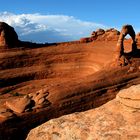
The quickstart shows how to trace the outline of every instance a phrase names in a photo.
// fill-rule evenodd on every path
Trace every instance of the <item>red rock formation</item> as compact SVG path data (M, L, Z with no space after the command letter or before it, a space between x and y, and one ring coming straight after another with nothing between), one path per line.
M81 140L94 139L99 140L103 139L124 140L130 140L139 139L140 137L140 120L139 122L140 116L140 85L136 85L124 90L120 91L117 96L117 99L115 99L109 102L98 108L94 109L84 112L80 113L76 113L69 115L63 116L59 118L51 120L41 125L30 131L26 140L42 140L46 139L53 140L55 139L60 140L73 140L77 139Z
M29 99L28 96L25 96L25 97L14 99L15 100L6 101L6 106L11 110L16 113L23 113L28 107L29 109L29 106L31 103L30 97Z
M97 36L96 30L95 32L94 30L91 34L91 36L95 37L96 36Z
M91 41L90 37L84 37L86 38L81 38L80 41L80 43L86 43L91 42Z
M136 41L137 45L140 45L140 32L138 33L137 33L136 37Z
M1 118L0 119L0 139L14 139L14 140L22 138L24 139L25 134L32 128L45 121L52 118L78 111L82 111L86 110L100 106L110 100L114 98L118 90L131 85L139 83L140 73L139 64L140 66L139 49L135 57L128 53L130 64L124 67L104 67L108 62L112 63L114 50L116 45L117 41L96 40L88 43L71 42L54 44L50 46L41 46L41 48L21 48L10 49L2 51L0 51L0 100L1 100L0 105L1 110L0 113ZM12 106L5 106L5 102L10 102L8 101L24 97L26 95L28 95L34 103L28 108L23 108L22 113L17 112ZM45 94L39 90L44 89Z
M97 31L96 29L96 35L99 36L104 34L106 32L102 29L98 29ZM93 34L93 33L92 32L92 34Z
M120 32L113 28L107 30L106 31L102 29L97 29L97 30L92 32L91 35L91 37L81 38L80 41L82 43L86 43L91 42L96 40L99 41L114 41L118 40L118 39Z
M0 22L0 49L1 49L9 47L11 48L16 46L18 42L18 37L14 29L14 28L3 22Z
M137 49L135 36L135 32L132 26L130 25L124 25L122 28L119 38L117 43L116 52L116 56L115 56L118 62L118 65L122 65L123 66L129 63L127 59L126 57L125 59L124 52L124 46L123 44L125 36L128 34L131 36L132 40L132 53L138 52L137 51Z

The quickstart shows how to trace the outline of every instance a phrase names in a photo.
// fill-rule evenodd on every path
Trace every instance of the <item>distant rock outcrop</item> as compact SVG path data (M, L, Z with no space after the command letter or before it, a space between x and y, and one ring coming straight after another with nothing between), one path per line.
M140 114L140 85L136 85L124 90L120 91L118 95L117 94L117 98L98 108L94 109L84 112L80 113L76 113L69 115L63 116L59 118L51 120L34 129L30 131L26 140L44 140L42 139L51 140L55 140L53 139L62 140L73 140L77 139L81 140L96 139L100 140L101 139L107 140L111 139L116 140L136 140L140 139L140 120L139 122Z
M116 40L114 41L118 40L120 33L119 31L113 28L109 29L105 31L104 29L97 29L97 30L92 32L90 37L81 38L80 41L81 43L85 43L95 41L93 40L97 40L101 41L99 40L104 41L112 41Z
M10 48L15 47L18 42L18 36L13 27L9 26L8 24L4 22L0 22L0 49L3 48Z
M106 32L102 29L98 29L97 31L96 29L96 34L97 36L102 35Z
M80 38L80 43L87 43L92 41L90 37L83 37L85 38Z

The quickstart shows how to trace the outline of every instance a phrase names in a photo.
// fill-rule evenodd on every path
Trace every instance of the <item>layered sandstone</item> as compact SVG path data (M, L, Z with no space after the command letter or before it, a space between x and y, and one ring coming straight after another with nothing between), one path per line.
M24 139L28 131L32 128L50 119L78 111L84 111L89 109L98 107L111 100L114 98L118 90L131 86L131 85L140 83L140 53L137 49L137 54L133 55L130 53L123 53L127 57L130 63L124 66L110 66L114 58L114 54L116 47L117 40L113 37L109 42L105 38L100 40L99 38L94 41L88 43L84 43L77 41L47 45L27 47L25 42L25 46L0 50L0 101L0 139L11 139L13 140ZM101 29L97 31L99 37L115 29L111 29L105 33ZM126 47L131 46L130 42L126 39L127 43Z
M62 140L76 140L74 139L83 140L89 140L89 139L93 140L102 139L106 140L110 139L117 140L136 140L140 139L140 120L139 122L140 116L140 85L136 85L131 87L127 89L121 90L117 95L117 99L115 99L98 108L84 112L80 113L76 113L51 120L30 131L26 140L45 140L43 139L50 140L55 140L53 139Z

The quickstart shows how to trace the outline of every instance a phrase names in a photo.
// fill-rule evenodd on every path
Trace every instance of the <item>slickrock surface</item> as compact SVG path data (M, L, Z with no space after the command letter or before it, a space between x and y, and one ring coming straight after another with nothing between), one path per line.
M119 94L117 94L117 98L119 101L121 103L128 108L132 109L133 110L140 111L140 85L136 85L138 86L133 86L128 89L125 89L119 92Z
M87 111L80 113L76 113L69 115L63 116L59 118L53 119L49 121L30 131L26 140L139 140L140 138L140 107L136 105L140 104L140 85L136 85L124 90L122 90L118 93L117 97L118 98L113 100L98 108ZM130 104L128 108L125 107L126 103L121 99L127 99ZM134 100L133 104L131 104L131 100ZM131 112L130 110L131 107Z

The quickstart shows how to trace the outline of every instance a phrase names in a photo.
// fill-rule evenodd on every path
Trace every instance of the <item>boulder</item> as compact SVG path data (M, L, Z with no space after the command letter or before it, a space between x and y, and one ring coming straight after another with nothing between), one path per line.
M97 36L102 35L106 32L102 29L97 29L96 32Z
M114 41L118 40L120 32L117 30L113 28L106 30L103 37L102 38L107 41L111 41L109 40L113 41L116 40Z
M42 89L34 93L30 93L30 94L23 97L17 97L19 98L9 100L5 102L6 107L14 112L18 113L22 113L26 111L28 111L32 109L43 107L48 106L50 103L47 98L47 97L49 94L48 89L44 88L45 89ZM1 114L1 110L0 108L0 112Z
M31 104L31 100L28 96L24 96L26 97L14 99L12 100L6 101L6 103L5 103L8 108L13 111L17 113L23 113L26 109L30 109L27 107Z
M129 88L130 89L125 89L119 92L119 94L117 96L118 101L123 104L123 105L128 107L134 110L140 110L140 85L136 85Z
M48 95L48 92L45 93L39 92L35 95L37 96L33 96L32 101L33 99L35 103L38 104L42 104L45 100Z
M120 32L117 30L113 28L107 30L106 31L102 29L98 29L96 32L96 39L94 36L94 40L105 41L112 41L116 40L114 41L118 40L118 39ZM94 35L94 31L92 34ZM93 37L92 35L91 38Z
M110 101L102 106L95 109L94 109L79 113L75 113L68 115L63 116L59 118L53 119L45 123L30 131L28 135L26 140L45 140L76 140L74 139L83 140L112 140L110 139L117 140L136 140L140 139L140 120L139 122L140 116L139 107L134 111L129 111L126 107L125 109L126 103L119 99L121 99L125 100L126 99L131 102L131 101L135 100L136 102L140 104L140 89L140 85L137 85L121 91L118 93L117 98L111 101ZM132 105L130 102L130 106L135 109L135 103L134 101Z
M120 35L120 32L117 30L113 28L106 30L105 33L107 36L111 36Z
M13 27L9 26L8 24L4 22L0 22L0 48L15 47L18 42L18 36Z
M105 32L107 33L108 31L109 33L112 32L116 33L118 36L120 33L120 32L114 28L109 28L111 29L107 29Z

